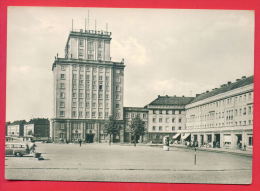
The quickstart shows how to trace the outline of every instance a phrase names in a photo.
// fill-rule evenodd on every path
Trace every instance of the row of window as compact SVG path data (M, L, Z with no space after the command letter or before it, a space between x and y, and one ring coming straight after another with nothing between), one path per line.
M82 72L84 72L84 67L86 70L87 75L90 71L92 67L92 70L95 74L98 70L99 73L103 73L105 71L106 75L109 75L111 69L109 68L105 68L105 70L104 69L103 67L99 67L81 66L73 65L72 69L74 70L72 71L77 71L79 67L79 71ZM66 71L66 67L65 65L61 65L61 71ZM117 68L116 73L117 74L123 73L123 70L118 70Z
M173 131L177 130L175 127L175 126L170 127L168 126L162 127L164 126L160 126L156 127L158 126L153 126L152 129L152 131ZM178 130L180 130L183 128L180 126L179 125Z
M160 123L164 123L162 122L169 123L171 122L174 123L177 121L180 123L182 122L182 118L178 118L178 120L177 120L174 118L160 118L156 119L158 118L153 118L153 123L159 122Z
M215 127L213 123L208 124L204 124L195 126L188 126L186 127L190 129L197 128L211 128L218 127L233 126L241 126L252 125L253 121L251 120L247 120L249 121L243 120L245 121L239 121L222 123L217 123L216 122Z
M189 122L194 122L196 119L204 121L218 119L225 118L225 115L226 117L226 120L232 120L235 118L233 117L241 116L250 115L252 114L253 106L249 105L249 106L237 109L231 109L226 111L226 115L224 111L222 112L211 112L207 114L203 115L191 115L188 119Z
M202 105L199 106L188 110L192 111L197 112L211 108L214 108L224 106L231 106L235 104L236 103L241 103L241 104L247 101L252 101L253 95L253 93L251 92L240 95L228 98L214 102Z
M126 118L135 118L136 116L140 118L146 119L147 118L147 114L143 113L144 114L136 113L126 113Z
M183 110L153 110L153 114L183 114L186 112Z

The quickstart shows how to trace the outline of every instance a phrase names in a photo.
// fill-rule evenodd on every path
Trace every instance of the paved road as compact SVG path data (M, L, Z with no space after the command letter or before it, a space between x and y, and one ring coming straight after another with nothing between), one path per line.
M32 157L6 157L6 179L12 179L35 180L60 180L83 181L110 181L133 182L156 182L189 183L219 183L228 184L232 183L247 184L251 183L251 167L252 157L239 156L226 153L217 153L201 151L197 151L197 165L194 165L194 151L180 148L173 148L169 151L163 151L162 148L143 146L126 146L114 145L110 146L106 144L84 144L80 147L75 144L38 144L37 150L42 153L45 160L39 161Z

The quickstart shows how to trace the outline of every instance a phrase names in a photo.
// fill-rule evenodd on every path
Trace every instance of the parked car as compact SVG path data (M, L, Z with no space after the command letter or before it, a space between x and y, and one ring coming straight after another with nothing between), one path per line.
M24 143L6 143L5 146L5 154L6 156L10 155L8 156L13 156L22 157L24 155L28 155L30 154L30 150L28 144Z

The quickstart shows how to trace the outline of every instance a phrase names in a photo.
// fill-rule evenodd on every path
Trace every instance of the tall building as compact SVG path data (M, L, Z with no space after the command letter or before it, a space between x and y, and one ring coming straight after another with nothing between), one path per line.
M105 123L112 114L123 125L124 67L124 60L117 62L111 61L110 52L111 32L104 31L82 30L77 31L73 30L69 34L65 48L65 58L56 57L52 67L54 79L54 117L52 120L52 134L54 141L65 141L72 142L80 139L89 142L103 142L106 138L103 130Z

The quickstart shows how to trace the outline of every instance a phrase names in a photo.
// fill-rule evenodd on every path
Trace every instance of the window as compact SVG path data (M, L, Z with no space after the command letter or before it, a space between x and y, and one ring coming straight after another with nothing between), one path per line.
M84 40L83 39L79 39L79 46L84 46Z
M60 129L65 129L65 124L63 123L60 124Z
M179 114L181 114L181 110L179 110Z
M73 111L72 114L73 117L76 117L76 111Z
M60 111L60 117L64 117L64 111Z
M116 94L116 99L119 100L120 100L120 95L118 94Z
M95 117L96 116L96 112L92 112L92 117Z
M152 129L154 132L156 130L156 126L153 126Z
M165 121L167 124L169 122L169 118L166 118Z
M86 113L86 117L89 118L89 112L87 111Z
M86 102L86 106L88 109L90 105L89 102Z
M121 106L118 104L116 104L116 108L119 108Z
M246 115L246 108L244 108L243 115Z
M156 114L156 110L153 110L153 114Z
M250 105L248 108L248 114L251 114L252 112L252 107Z
M175 121L175 118L172 118L172 123L176 122Z
M159 131L162 131L162 126L159 126Z
M98 115L100 117L102 117L102 112L99 112Z
M82 111L79 111L79 117L83 117Z
M66 70L65 66L61 66L61 70L64 71Z
M159 110L159 114L162 114L162 110Z
M159 122L162 123L162 118L159 118Z
M116 91L120 91L120 86L116 86Z
M248 138L248 145L251 146L253 145L253 138L254 137L250 136Z
M172 131L175 131L175 126L172 126Z
M99 85L99 90L102 90L103 89L103 85Z
M61 79L65 79L65 74L61 74L60 77Z
M92 104L92 107L96 107L96 103L94 101Z
M65 107L65 104L62 100L60 103L60 107Z
M180 117L178 121L179 121L180 124L182 121L182 119Z
M108 112L105 112L105 117L108 117Z
M153 118L153 122L155 123L156 122L156 118Z
M181 130L181 126L179 126L178 129Z
M65 93L64 92L60 92L60 98L65 98Z

